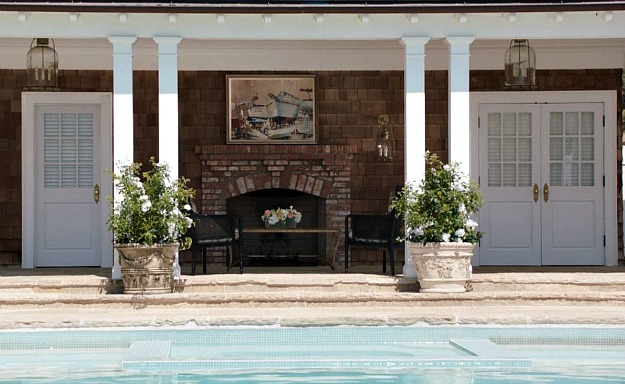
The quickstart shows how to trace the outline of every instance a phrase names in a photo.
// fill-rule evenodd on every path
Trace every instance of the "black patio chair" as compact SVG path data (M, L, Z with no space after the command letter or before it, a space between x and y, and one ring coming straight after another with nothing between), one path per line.
M389 254L390 268L391 275L395 275L395 249L403 246L404 242L397 239L402 234L403 226L403 220L396 217L396 210L391 210L386 214L350 214L345 219L345 272L348 273L350 259L349 252L352 247L357 247L377 249L383 249L383 273L386 273L386 255ZM400 188L397 187L395 193L399 192Z
M192 256L192 275L195 275L196 263L196 254L198 250L202 249L203 273L206 273L206 248L226 247L228 258L227 256L226 265L228 272L233 264L233 258L235 250L237 251L240 273L243 273L242 246L242 221L240 216L236 214L205 215L196 213L192 213L191 217L194 222L190 232L190 236L192 240L191 248Z

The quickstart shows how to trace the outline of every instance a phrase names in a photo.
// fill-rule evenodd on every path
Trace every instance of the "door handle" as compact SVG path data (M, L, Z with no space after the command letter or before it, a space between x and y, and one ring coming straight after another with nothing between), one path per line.
M94 194L94 200L96 204L99 203L100 195L100 189L98 184L97 183L94 187L93 196Z
M547 184L545 182L543 189L543 196L544 202L547 202L549 198L549 188Z
M533 187L533 196L534 202L537 202L539 198L539 188L537 184L535 183Z

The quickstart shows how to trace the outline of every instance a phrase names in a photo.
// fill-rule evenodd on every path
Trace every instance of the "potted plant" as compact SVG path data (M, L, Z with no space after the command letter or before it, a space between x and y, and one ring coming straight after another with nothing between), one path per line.
M193 221L189 216L191 208L188 202L194 197L194 190L186 185L188 180L182 178L171 181L168 164L158 164L151 158L151 170L141 172L142 163L134 163L120 166L118 173L109 172L113 180L115 188L115 197L106 197L113 207L108 220L108 229L113 232L114 247L118 252L125 292L162 293L172 291L172 276L175 257L179 247L186 248L191 244L186 234Z
M426 152L425 158L426 166L425 176L419 185L407 184L392 201L392 206L405 221L406 227L405 237L417 269L417 278L422 292L464 292L471 277L471 260L474 246L479 240L482 234L477 229L478 223L470 218L482 205L481 193L478 186L459 170L459 163L443 164L436 155Z

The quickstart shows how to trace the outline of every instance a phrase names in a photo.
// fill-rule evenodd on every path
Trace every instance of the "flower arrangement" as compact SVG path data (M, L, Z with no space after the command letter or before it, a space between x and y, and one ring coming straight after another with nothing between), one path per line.
M301 222L302 214L291 206L286 209L279 208L272 210L265 210L261 218L264 223L266 227L272 226L277 227L295 227L297 223Z
M158 164L151 158L152 170L141 172L142 164L137 163L121 166L119 174L108 171L114 183L116 194L115 198L108 196L107 200L112 204L112 211L108 221L108 228L113 232L115 244L128 244L132 243L146 245L178 243L181 248L187 248L190 244L190 238L185 236L193 222L189 215L191 208L188 203L194 196L194 190L186 185L189 180L182 178L171 182L168 164Z
M394 199L391 206L397 211L398 216L403 216L407 229L405 239L411 242L425 244L429 242L464 242L474 244L478 242L482 234L477 229L478 223L470 218L472 214L476 213L482 205L481 194L477 185L460 172L458 163L443 164L436 155L425 152L426 169L425 178L418 187L412 184L406 185Z

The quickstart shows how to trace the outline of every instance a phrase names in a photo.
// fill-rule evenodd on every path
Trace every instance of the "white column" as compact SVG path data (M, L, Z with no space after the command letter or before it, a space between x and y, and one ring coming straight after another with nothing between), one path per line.
M118 173L120 165L130 164L133 160L133 45L137 37L129 36L111 36L108 38L113 46L113 154L114 172ZM119 264L119 258L116 250L114 252L113 259L112 280L121 280L121 268ZM116 201L119 199L117 189L114 193Z
M169 165L172 179L177 179L179 176L179 166L178 155L179 151L178 140L178 70L178 56L177 47L181 40L179 37L154 37L154 41L158 44L159 100L159 142L158 159L159 163L166 163Z
M419 183L422 179L425 172L424 156L425 152L425 46L430 37L404 37L401 41L405 48L405 122L405 146L404 151L405 183ZM416 279L416 268L411 256L408 244L405 245L405 264L403 270L403 278Z
M447 37L446 40L450 48L450 60L448 76L449 83L448 118L449 162L456 162L460 163L460 169L465 175L470 175L470 99L469 95L470 45L474 40L474 37Z
M179 177L179 148L178 133L179 129L178 108L178 65L177 61L178 57L177 47L181 40L179 37L153 37L158 46L159 101L159 138L158 163L168 163L170 171L170 177L173 181ZM173 270L173 280L178 281L181 276L181 269L179 263L179 253L176 252Z

